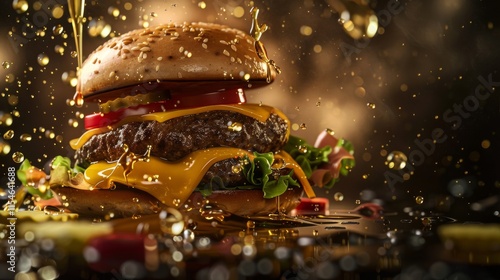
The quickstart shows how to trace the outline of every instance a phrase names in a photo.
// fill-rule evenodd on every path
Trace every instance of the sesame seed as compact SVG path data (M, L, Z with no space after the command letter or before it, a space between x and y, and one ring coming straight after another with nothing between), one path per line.
M139 50L142 52L147 52L151 51L151 48L149 47L143 47Z
M237 50L236 46L235 45L231 45L231 49L236 52Z
M160 57L157 58L158 61L160 61L164 58L160 56Z
M207 49L207 44L203 43L202 42L202 47L205 49Z
M224 48L223 53L224 55L229 56L230 56L230 53L226 50Z
M176 73L178 74L178 78L182 78L182 74L180 72Z
M220 40L220 44L221 43L225 45L228 45L228 43L224 40Z
M160 65L156 65L156 69L155 67L156 72L158 72L160 67Z
M182 45L179 49L180 54L181 53L184 52L184 48Z

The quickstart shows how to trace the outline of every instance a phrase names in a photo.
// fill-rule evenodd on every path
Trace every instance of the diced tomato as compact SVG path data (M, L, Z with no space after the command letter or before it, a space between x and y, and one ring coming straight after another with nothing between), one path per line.
M163 112L172 110L194 108L204 106L224 104L239 104L246 103L246 98L243 89L234 89L232 90L228 90L196 95L191 95L183 94L173 95L171 99L121 109L107 113L97 113L86 116L84 122L87 130L111 125L118 122L126 117L158 112Z

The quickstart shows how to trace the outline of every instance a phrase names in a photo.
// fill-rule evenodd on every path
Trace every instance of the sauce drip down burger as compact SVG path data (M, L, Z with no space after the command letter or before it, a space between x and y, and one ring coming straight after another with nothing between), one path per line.
M304 164L310 169L315 169L304 157L298 163L295 158L314 148L291 136L289 119L278 109L270 106L246 103L245 90L270 84L280 70L268 57L260 38L267 26L260 26L254 21L254 36L222 25L203 23L166 24L151 28L135 30L109 40L89 55L80 70L77 89L86 102L97 103L100 111L85 117L85 133L70 143L75 152L75 164L72 168L67 158L57 157L52 163L52 172L49 183L51 196L71 211L86 216L98 216L112 211L115 216L128 216L153 213L164 207L200 207L208 201L223 210L240 215L253 215L277 211L275 197L280 197L280 211L289 211L299 203L300 196L304 193L309 197L315 196L310 184L311 170L303 170ZM328 146L310 156L317 162L327 163L333 148ZM322 175L321 184L335 181L334 177ZM341 158L352 159L352 155L346 151ZM55 203L53 198L47 204Z

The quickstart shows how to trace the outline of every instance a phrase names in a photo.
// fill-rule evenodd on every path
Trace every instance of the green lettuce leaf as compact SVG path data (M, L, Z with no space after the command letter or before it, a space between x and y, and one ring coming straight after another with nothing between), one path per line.
M24 160L21 164L19 168L16 173L17 176L28 193L29 193L34 196L37 196L41 198L46 200L52 198L53 194L50 189L48 189L44 191L43 192L36 187L33 183L29 182L28 181L28 177L27 173L33 168L31 164L28 160Z
M309 144L303 139L291 135L287 143L283 149L292 156L300 166L303 170L307 177L311 176L313 171L317 169L321 165L328 163L328 156L332 151L332 147L326 146L321 148L317 148Z

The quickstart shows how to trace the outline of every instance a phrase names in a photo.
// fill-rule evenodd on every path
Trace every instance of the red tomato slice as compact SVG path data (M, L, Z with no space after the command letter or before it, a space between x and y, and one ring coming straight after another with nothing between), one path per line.
M114 124L126 117L158 112L163 112L171 110L192 108L204 106L224 104L237 104L246 103L246 98L243 89L235 89L209 93L198 95L173 95L171 99L120 109L119 110L107 113L97 113L86 116L84 121L85 125L85 129L89 130Z

